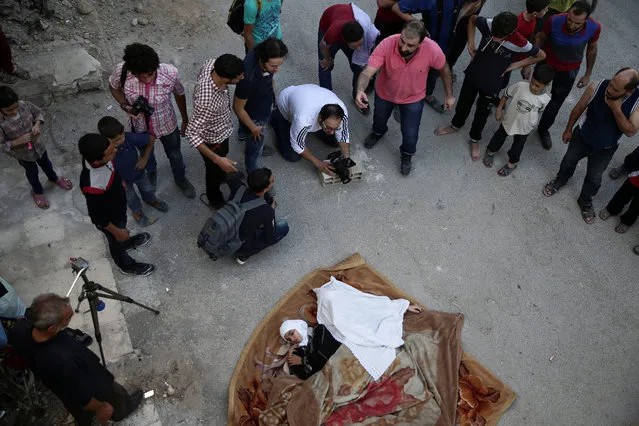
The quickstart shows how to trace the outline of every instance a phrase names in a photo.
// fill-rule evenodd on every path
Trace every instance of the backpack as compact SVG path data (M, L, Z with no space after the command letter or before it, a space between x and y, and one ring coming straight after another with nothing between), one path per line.
M237 34L242 34L244 30L244 6L245 0L233 0L228 15L227 24L231 29L231 30ZM258 8L256 19L258 18L261 10L262 4L262 0L255 0Z
M263 198L259 198L243 203L240 202L246 190L246 186L241 186L237 191L233 199L227 202L223 207L212 214L207 220L198 237L197 244L201 248L207 253L213 261L232 254L239 250L243 243L239 236L239 229L246 213L247 212L267 203Z

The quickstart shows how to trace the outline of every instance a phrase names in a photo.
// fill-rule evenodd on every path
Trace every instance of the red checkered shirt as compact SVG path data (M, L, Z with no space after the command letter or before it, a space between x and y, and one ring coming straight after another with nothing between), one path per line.
M148 132L157 137L165 136L175 131L177 124L177 119L172 100L172 95L185 95L185 89L178 77L177 68L173 65L161 63L158 68L155 80L148 85L142 82L129 72L126 78L124 86L125 98L131 104L141 95L145 97L149 103L155 110L150 119ZM123 62L120 62L115 68L109 79L110 86L115 89L121 89L120 81ZM142 113L138 119L132 119L134 132L147 132L145 119Z
M231 117L231 102L229 93L227 88L221 89L216 86L212 78L215 59L209 59L200 69L193 95L194 109L185 133L192 146L196 147L203 143L210 145L216 145L222 142L232 134L233 128Z
M27 101L18 101L18 110L19 118L14 120L0 114L0 150L20 160L27 161L35 161L39 159L46 150L43 137L32 137L31 142L31 147L24 145L14 148L11 142L23 135L31 132L36 121L44 122L44 116L41 109L32 103Z

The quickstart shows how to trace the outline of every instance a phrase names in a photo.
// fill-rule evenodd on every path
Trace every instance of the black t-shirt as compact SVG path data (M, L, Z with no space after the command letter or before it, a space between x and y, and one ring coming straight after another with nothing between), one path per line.
M234 96L246 101L245 109L253 121L265 121L270 115L274 99L273 82L273 75L262 70L253 50L248 52L244 61L244 77L237 85Z
M81 343L63 331L59 333L48 341L40 343L35 342L32 337L32 325L24 319L18 322L13 329L10 338L10 342L26 362L37 378L41 380L63 403L68 409L76 409L87 405L93 397L104 402L113 389L114 377L100 362L99 358L90 350Z

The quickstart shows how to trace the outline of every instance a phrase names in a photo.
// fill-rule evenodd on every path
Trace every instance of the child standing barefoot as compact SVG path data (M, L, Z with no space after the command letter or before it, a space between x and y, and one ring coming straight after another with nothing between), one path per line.
M45 145L40 139L41 125L44 121L44 117L40 108L28 101L20 101L16 93L10 88L6 86L0 86L0 149L18 160L19 164L25 168L27 179L32 187L32 196L37 206L42 209L47 209L49 205L38 176L38 165L42 169L50 181L66 190L72 189L72 183L65 177L58 177L48 157Z

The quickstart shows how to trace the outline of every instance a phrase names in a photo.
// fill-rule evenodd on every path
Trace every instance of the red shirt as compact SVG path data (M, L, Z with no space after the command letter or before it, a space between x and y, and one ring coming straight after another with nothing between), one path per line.
M534 33L536 25L536 17L533 16L531 21L529 22L524 19L524 11L518 15L517 32L521 35L527 40L532 42L532 37ZM528 56L522 54L517 57L513 62L517 62L526 58Z
M345 43L341 35L342 29L345 23L355 21L355 17L352 8L350 4L338 4L330 7L325 10L319 22L319 29L324 35L324 40L326 44L330 45L332 44Z
M443 68L446 62L446 58L438 44L429 38L425 38L412 58L407 63L399 52L399 43L400 35L396 34L384 39L374 50L369 59L368 65L380 70L375 86L377 94L384 100L398 104L406 104L419 101L424 98L428 73L431 67L438 69Z
M382 8L378 8L375 20L379 20L380 22L391 23L400 23L404 20L394 12L393 12L391 8Z

